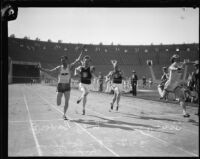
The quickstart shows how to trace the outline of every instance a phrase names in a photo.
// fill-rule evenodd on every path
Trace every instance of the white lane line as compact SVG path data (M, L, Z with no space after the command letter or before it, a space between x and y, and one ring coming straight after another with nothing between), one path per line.
M113 155L118 156L120 156L118 154L104 144L103 143L100 139L97 138L84 128L79 124L78 123L74 123L85 132L96 141L105 148L113 154ZM43 97L40 95L40 97L37 93L36 95L37 95L47 103L60 113L62 114L64 113L57 108L56 107L56 106L48 102L48 100L47 100ZM68 116L70 120L74 120L73 119Z
M198 129L197 132L191 130L186 128L187 129L183 129L181 130L187 131L196 135L198 135ZM156 120L156 122L158 122L163 124L174 125L172 124L171 124L164 122Z
M161 139L156 137L141 130L134 129L144 135L148 136L152 138L157 139L157 141L158 141L163 144L166 144L171 145L169 143L164 140ZM173 145L172 146L177 148L182 151L183 151L188 154L196 156L198 156L198 155L183 149L177 146ZM105 118L110 119L108 120L113 120L113 119L102 114L92 110L90 108L86 108L89 110L95 112L95 113L100 115L104 117ZM131 126L125 125L128 127L133 128Z
M65 125L67 122L67 126L70 128L71 128L67 120L65 120L64 123Z
M39 156L42 156L42 152L40 148L39 143L34 130L33 128L33 124L31 118L30 113L27 102L25 95L23 93L24 99L24 100L28 113L29 120L31 127L32 132L36 146L37 151Z
M59 121L63 121L63 119L53 119L51 120L30 120L33 122L46 122ZM13 120L9 121L9 123L25 123L30 121L11 121Z
M137 131L146 136L148 136L157 140L161 143L167 145L165 144L169 145L171 144L166 141L156 137L152 135L141 130L134 129ZM188 154L195 156L199 156L197 154L190 152L180 147L173 145L172 146L176 148L177 148L182 151L183 151ZM97 112L90 109L88 109L96 113L97 114L98 114L104 117L105 118L110 119L110 118L105 116L102 114ZM132 128L131 126L127 125L125 126Z
M30 121L28 121L9 121L9 123L26 123Z

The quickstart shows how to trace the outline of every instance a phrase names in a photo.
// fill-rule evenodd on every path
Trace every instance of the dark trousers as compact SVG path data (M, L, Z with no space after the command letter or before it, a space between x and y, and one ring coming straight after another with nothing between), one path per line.
M103 83L100 83L99 86L99 91L102 92L103 90Z
M136 84L132 84L132 92L133 96L136 96L137 94L136 87L138 86Z

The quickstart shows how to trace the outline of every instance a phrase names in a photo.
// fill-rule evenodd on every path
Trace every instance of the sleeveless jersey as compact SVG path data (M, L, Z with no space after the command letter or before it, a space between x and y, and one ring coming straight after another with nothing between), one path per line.
M122 83L122 78L121 71L113 71L112 73L113 81L112 79L113 83L120 84Z
M91 84L91 80L92 76L91 72L90 67L87 68L81 67L81 71L80 69L81 73L81 83L87 84Z
M71 73L69 68L69 64L65 70L63 66L60 67L60 69L61 69L59 74L58 77L58 83L70 83L71 77Z

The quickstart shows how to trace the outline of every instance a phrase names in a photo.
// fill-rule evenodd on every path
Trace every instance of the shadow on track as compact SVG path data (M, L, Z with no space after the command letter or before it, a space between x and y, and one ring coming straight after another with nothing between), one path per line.
M85 119L72 120L72 122L75 122L88 125L93 125L86 128L101 127L114 128L118 129L129 130L129 131L140 130L152 131L165 133L169 134L173 134L175 133L161 131L157 129L160 129L160 127L153 126L144 124L130 123L122 121L109 119L93 115L86 115L89 116L97 118L102 119L105 121L91 120L83 120ZM135 126L139 126L135 128L132 127Z

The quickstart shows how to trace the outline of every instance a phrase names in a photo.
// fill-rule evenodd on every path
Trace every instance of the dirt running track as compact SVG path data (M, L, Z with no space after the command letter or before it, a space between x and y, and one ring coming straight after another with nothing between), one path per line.
M82 111L82 103L76 105L76 101L81 93L77 90L72 90L71 93L68 112L67 113L70 120L62 120L63 106L56 106L56 87L48 86L37 84L33 85L17 84L9 85L9 100L8 140L8 156L199 156L199 120L198 116L194 115L197 111L197 107L188 107L188 111L192 116L189 118L183 118L180 106L176 104L164 103L130 97L122 97L118 113L114 110L109 113L109 104L112 98L112 95L96 93L93 92L89 94L86 109L86 116L81 115ZM62 104L65 104L63 99Z

